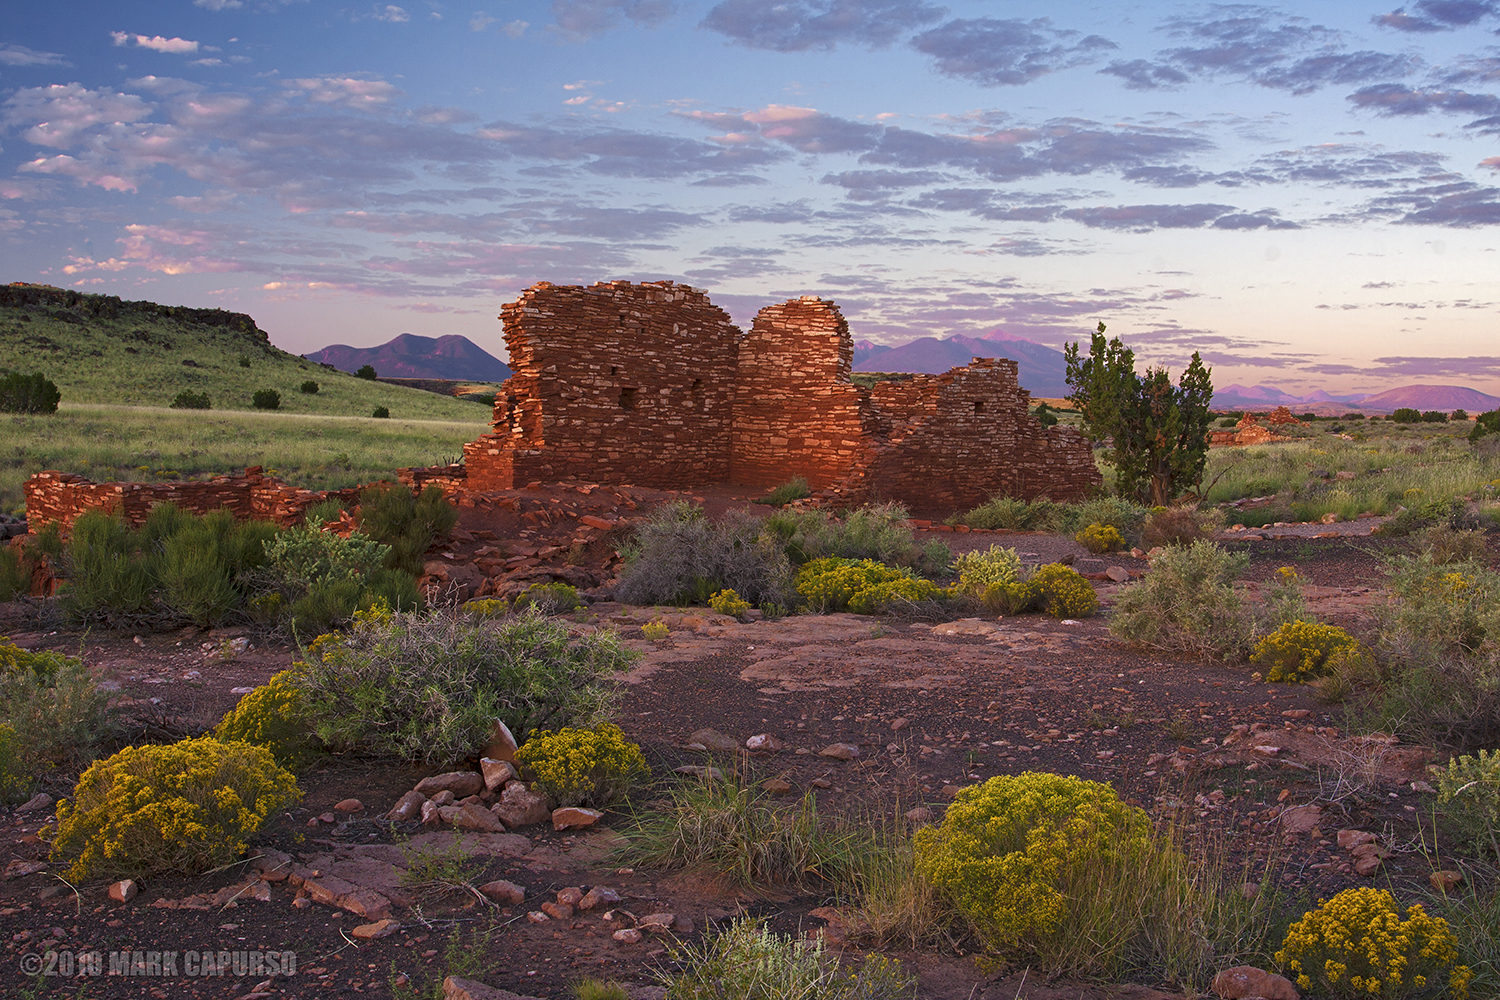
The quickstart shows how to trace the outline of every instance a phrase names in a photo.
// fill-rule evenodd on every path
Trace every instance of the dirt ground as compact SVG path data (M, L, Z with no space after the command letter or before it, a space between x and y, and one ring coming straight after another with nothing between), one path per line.
M816 796L820 809L902 824L905 812L924 805L935 817L957 787L1000 774L1044 769L1114 783L1124 797L1219 843L1250 882L1260 880L1271 857L1282 889L1310 901L1355 884L1426 884L1430 865L1415 848L1433 796L1420 790L1432 751L1345 737L1340 716L1301 687L1253 683L1249 668L1132 649L1110 636L1104 615L1074 622L1037 616L917 622L844 614L741 623L705 610L641 609L600 601L575 615L579 627L615 626L643 656L623 681L617 720L664 784L681 765L738 768L752 780L777 779ZM472 899L422 905L398 885L404 842L443 848L453 837L381 817L426 772L358 758L337 758L300 777L306 799L268 826L256 846L290 857L286 870L345 876L384 891L401 928L375 941L350 936L361 917L321 902L300 909L292 882L240 865L196 879L150 879L128 904L111 902L105 885L67 886L56 875L37 832L52 810L0 816L0 996L203 997L390 997L393 977L421 985L443 965L450 936L466 941L494 925L475 979L525 995L558 998L583 974L646 985L670 960L662 933L626 945L611 932L649 913L677 914L676 934L688 940L732 915L763 915L778 932L804 933L825 926L818 895L749 895L695 876L630 870L614 854L631 817L617 813L584 833L533 826L508 834L465 834L465 848L485 861L484 879L509 879L527 891L524 905L492 909ZM137 741L179 738L208 730L242 693L293 662L295 647L240 629L162 634L59 630L36 604L0 605L0 632L24 646L79 654L118 697ZM1377 541L1364 537L1301 537L1227 542L1250 552L1251 596L1282 564L1297 566L1312 606L1325 620L1365 633L1383 581ZM225 975L30 977L21 966L27 955L168 951L296 953L295 976L237 975L232 955ZM937 1000L1151 998L1159 982L1107 989L983 970L972 955L951 952L899 956L920 976L920 996ZM1043 561L1071 554L1085 572L1116 566L1139 575L1146 563L1125 555L1091 563L1073 541L1056 536L923 531L959 549L1001 542ZM612 887L623 899L613 907L534 924L526 916L563 887ZM1385 855L1374 878L1358 875L1335 837L1342 828L1375 833ZM782 750L717 753L686 748L691 734L706 727L743 742L758 733L778 737ZM1333 804L1327 792L1371 774L1375 785ZM637 627L656 616L669 623L669 638L648 642ZM466 511L469 532L518 530ZM857 746L858 757L840 761L819 753L835 742ZM224 640L247 637L251 648L224 659ZM364 811L344 818L331 809L351 796ZM1120 586L1104 578L1095 584L1106 607Z

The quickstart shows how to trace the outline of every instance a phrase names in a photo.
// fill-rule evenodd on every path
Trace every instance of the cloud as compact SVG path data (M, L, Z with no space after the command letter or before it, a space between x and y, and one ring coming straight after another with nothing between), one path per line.
M25 89L16 92L4 104L0 119L11 127L26 127L22 137L33 144L59 149L68 148L85 132L97 126L110 125L117 127L144 119L151 114L151 108L137 95L89 89L77 83Z
M873 200L887 198L890 192L917 186L927 186L943 180L945 175L930 171L857 170L825 175L820 182L842 187L850 198L861 200Z
M1500 16L1500 6L1489 0L1420 0L1414 5L1419 14L1407 14L1404 7L1387 14L1374 16L1373 23L1407 33L1429 33L1453 30L1475 24L1487 17Z
M551 11L555 22L548 27L570 41L582 41L621 27L625 22L642 27L657 27L676 11L676 0L552 0Z
M490 24L494 23L497 19L483 11L477 11L470 18L468 24L471 31L476 32L480 32L486 29Z
M835 153L867 150L875 147L880 127L838 118L813 109L782 105L769 105L765 109L744 114L742 120L757 125L760 136L788 145L804 153Z
M410 15L400 6L387 4L383 6L376 6L371 16L376 20L392 23L402 23L410 21Z
M522 37L529 26L529 22L522 20L514 20L503 25L501 28L504 34L513 39L518 39Z
M1235 211L1232 206L1213 204L1170 205L1141 205L1069 209L1058 213L1060 217L1080 222L1088 227L1143 232L1161 228L1199 228Z
M133 44L138 47L145 48L164 53L177 54L193 53L198 51L200 43L176 37L168 38L161 36L147 36L139 34L132 35L124 32L112 31L111 36L116 47Z
M220 12L225 10L239 8L243 6L243 0L193 0L194 5L216 12Z
M725 0L712 8L699 26L717 32L746 47L783 52L833 49L840 43L859 44L871 49L887 46L908 31L941 18L946 9L917 0Z
M1399 194L1386 196L1371 203L1368 210L1371 215L1395 215L1394 221L1404 224L1423 224L1467 228L1500 224L1500 188L1482 186L1464 181L1455 181Z
M1364 88L1349 96L1348 100L1358 108L1370 110L1382 116L1409 116L1424 115L1434 110L1462 114L1486 115L1463 126L1480 134L1500 134L1500 97L1490 94L1477 94L1459 90L1415 89L1399 84L1382 84Z
M955 20L915 36L911 46L935 59L938 73L990 86L1023 84L1051 72L1091 62L1100 52L1117 48L1115 44L1095 34L1079 38L1080 32L1054 29L1047 18L1033 20L980 18Z
M1477 165L1500 171L1500 156L1486 158Z
M384 81L372 79L320 77L296 79L283 82L282 86L300 91L312 103L366 109L387 107L405 92Z
M1368 50L1348 51L1343 34L1300 17L1288 17L1273 9L1245 4L1213 7L1214 14L1207 19L1174 16L1163 23L1164 31L1186 44L1158 52L1155 61L1138 60L1114 63L1103 71L1120 77L1133 90L1180 86L1185 82L1181 77L1233 76L1270 88L1303 95L1330 84L1353 84L1373 79L1399 77L1413 71L1413 58Z
M73 65L63 56L56 53L34 50L19 44L0 43L0 65L17 66L38 66L45 65L68 66Z

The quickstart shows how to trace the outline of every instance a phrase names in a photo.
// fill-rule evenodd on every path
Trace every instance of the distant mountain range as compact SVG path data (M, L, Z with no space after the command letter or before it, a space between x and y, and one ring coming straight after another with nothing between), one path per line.
M1034 342L996 330L978 339L959 335L942 340L926 336L897 347L886 347L862 341L855 344L853 370L864 372L896 372L941 373L969 363L976 357L1002 357L1017 361L1020 384L1036 398L1056 398L1068 396L1069 390L1065 377L1066 367L1063 353Z
M308 360L329 365L351 373L368 364L374 367L378 376L390 378L413 378L501 382L511 376L510 367L461 335L449 335L433 338L410 334L401 334L385 344L367 348L333 345L306 356Z
M1434 410L1448 412L1459 409L1477 413L1500 408L1500 398L1467 387L1419 384L1400 387L1373 394L1332 395L1320 390L1301 396L1292 395L1274 387L1261 385L1251 386L1232 384L1214 389L1213 406L1218 409L1259 410L1284 405L1290 408L1300 408L1323 415L1331 415L1346 409L1364 411L1389 412L1405 407L1426 411Z

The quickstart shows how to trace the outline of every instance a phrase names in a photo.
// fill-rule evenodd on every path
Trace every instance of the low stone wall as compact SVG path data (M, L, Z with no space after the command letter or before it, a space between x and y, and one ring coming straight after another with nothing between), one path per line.
M302 522L308 509L330 498L352 504L362 486L333 492L306 490L290 486L277 478L264 475L260 467L249 467L239 476L223 476L204 481L141 483L109 482L97 483L82 476L54 471L43 472L29 478L23 485L29 529L34 533L50 522L58 522L65 536L79 516L92 509L119 514L130 527L139 527L157 504L168 503L196 514L227 508L238 519L268 520L285 527Z

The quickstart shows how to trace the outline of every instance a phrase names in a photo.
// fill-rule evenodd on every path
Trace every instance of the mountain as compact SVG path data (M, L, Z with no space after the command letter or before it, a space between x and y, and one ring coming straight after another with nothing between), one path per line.
M1461 408L1471 413L1478 413L1500 408L1500 397L1489 395L1467 387L1440 385L1412 385L1389 390L1364 398L1358 403L1361 408L1389 410L1406 407L1427 411L1434 410L1447 412Z
M855 341L853 348L853 363L856 367L869 358L888 352L892 349L889 345L879 345L866 340Z
M432 338L411 334L401 334L385 344L367 348L356 348L341 344L329 346L307 356L308 360L333 366L343 371L354 372L365 365L372 365L380 377L442 379L500 382L510 377L512 369L462 335L448 335Z
M1064 354L1037 343L996 330L981 338L955 335L944 340L925 336L900 346L868 354L854 365L855 371L941 373L968 364L976 357L1002 357L1018 362L1020 384L1036 398L1058 398L1067 396L1070 391L1066 383Z

